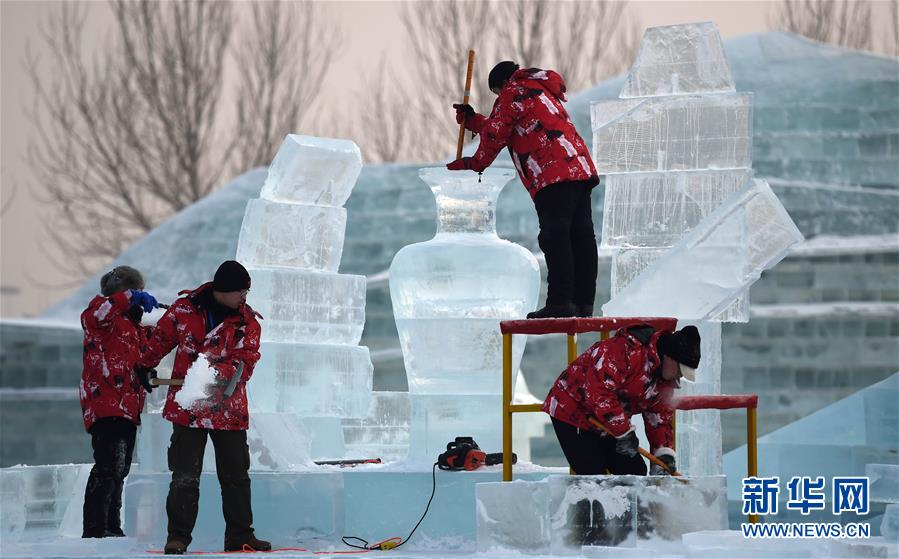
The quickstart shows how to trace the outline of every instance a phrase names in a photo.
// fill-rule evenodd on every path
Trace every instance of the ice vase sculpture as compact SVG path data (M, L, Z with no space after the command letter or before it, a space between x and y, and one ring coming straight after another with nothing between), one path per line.
M472 171L455 172L440 168L421 169L420 176L433 190L437 207L437 233L432 240L403 247L394 258L390 268L390 291L409 387L411 408L410 458L433 458L456 436L473 436L483 449L496 452L501 448L502 340L498 325L501 320L522 318L536 307L540 282L539 266L533 254L521 246L499 238L496 233L495 210L498 195L515 174L513 169L489 169L480 176ZM527 338L513 339L513 371L517 371Z

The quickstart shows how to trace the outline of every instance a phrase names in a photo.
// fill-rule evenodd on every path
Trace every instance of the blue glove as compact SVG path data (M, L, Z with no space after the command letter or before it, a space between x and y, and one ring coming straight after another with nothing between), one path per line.
M131 290L131 306L140 306L145 312L149 313L154 309L159 307L159 304L155 297L146 292L137 290Z

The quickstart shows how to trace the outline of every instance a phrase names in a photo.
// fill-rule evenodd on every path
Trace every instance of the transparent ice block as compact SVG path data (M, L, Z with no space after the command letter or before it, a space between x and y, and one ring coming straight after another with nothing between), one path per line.
M446 444L461 436L472 436L485 453L502 452L501 395L469 395L416 394L412 392L409 396L411 407L410 436L410 458L417 459L435 460L438 455L446 450Z
M346 209L341 207L304 205L272 202L264 199L252 199L247 204L238 242L236 260L248 267L278 267L337 272L343 249L346 224Z
M882 522L880 528L880 532L883 537L893 541L899 540L899 504L890 504L885 507L885 509Z
M334 206L343 206L348 198L361 171L362 159L358 146L351 141L289 134L284 140L269 168L268 174L260 192L261 198L278 202Z
M648 98L603 126L594 129L593 144L594 156L599 174L688 170L746 168L751 167L752 129L752 95L747 93L718 94L718 95Z
M549 494L549 484L544 481L536 482L517 480L510 482L479 483L476 487L477 541L479 551L483 553L496 552L496 548L523 550L529 553L549 555L551 534L548 510Z
M6 543L11 543L17 541L25 529L26 519L26 489L24 475L21 471L2 469L0 473L0 499L3 503L0 507L0 538Z
M263 316L262 327L262 339L268 341L356 345L361 338L365 317L366 280L364 276L282 269L248 269L253 280L248 299L249 304Z
M756 179L732 196L625 288L617 293L602 309L605 316L664 316L700 320L717 316L759 278L761 272L773 266L785 256L791 247L804 240L801 234L765 181Z
M734 92L735 88L717 27L712 21L692 24L646 28L635 60L630 68L620 98L666 95L724 92Z
M369 409L365 417L357 419L345 419L341 421L345 440L346 453L349 458L372 457L379 457L383 460L395 460L405 458L408 454L411 412L408 392L373 391Z
M882 502L899 503L899 465L891 464L867 464L865 468L865 475L869 478L870 488L870 497L873 502Z

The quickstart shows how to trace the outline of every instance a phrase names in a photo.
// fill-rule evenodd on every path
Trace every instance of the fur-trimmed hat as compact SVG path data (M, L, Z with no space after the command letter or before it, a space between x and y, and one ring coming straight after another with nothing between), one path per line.
M103 275L100 281L101 293L104 297L108 297L116 293L130 289L143 290L145 285L143 276L140 271L132 267L123 265L116 267Z

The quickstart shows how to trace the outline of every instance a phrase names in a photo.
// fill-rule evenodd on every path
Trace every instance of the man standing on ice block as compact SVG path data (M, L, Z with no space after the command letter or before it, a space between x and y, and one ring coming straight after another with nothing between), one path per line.
M527 318L592 317L597 273L597 248L592 217L591 194L599 179L586 144L576 130L564 106L566 86L561 76L554 71L535 68L521 69L512 61L502 61L491 70L488 79L490 90L498 95L489 117L476 113L470 105L455 104L457 122L481 136L479 147L473 156L456 160L447 165L447 169L482 171L490 165L504 146L508 148L521 180L534 201L539 221L538 243L545 256L547 268L547 298L545 307L528 314Z
M673 439L671 398L682 377L694 382L696 369L700 361L700 337L696 326L687 326L676 332L657 330L645 324L620 330L611 338L594 344L566 368L556 380L544 402L543 410L550 415L558 439L571 468L578 474L646 475L646 466L638 451L638 438L629 418L634 414L642 413L651 452L672 470L676 471L676 455L673 449ZM660 475L668 473L653 463L650 475ZM597 420L607 429L607 433L590 423L591 418Z
M120 514L123 483L130 470L137 429L147 393L153 389L146 377L140 378L135 374L135 366L150 329L141 325L142 314L158 307L157 299L144 291L144 280L140 271L128 266L119 266L101 276L101 295L95 296L80 317L84 332L83 369L79 392L85 427L91 435L95 462L86 485L83 512L83 538L123 537Z
M176 398L183 387L171 386L162 415L174 425L167 459L172 476L166 507L168 518L168 537L165 554L184 554L189 544L198 512L200 475L208 435L215 449L217 474L221 488L223 513L226 523L224 545L225 551L241 551L245 546L258 551L270 551L271 543L256 538L253 530L249 470L250 462L246 431L249 425L246 385L260 356L259 351L261 329L255 311L245 303L251 281L247 270L236 261L226 261L216 271L214 280L191 291L184 291L159 321L141 361L142 366L152 368L177 345L172 379L207 373L215 378L210 397L193 401L185 410Z

